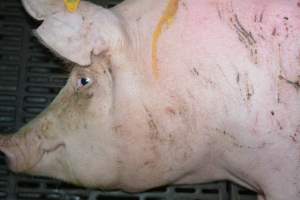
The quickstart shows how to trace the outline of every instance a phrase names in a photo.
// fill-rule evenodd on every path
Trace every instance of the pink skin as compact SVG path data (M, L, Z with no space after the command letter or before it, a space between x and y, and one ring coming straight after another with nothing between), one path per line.
M169 1L153 0L127 0L111 10L113 14L107 14L109 20L113 20L113 26L107 25L114 32L110 38L99 30L99 35L92 26L91 33L85 30L85 36L101 43L91 43L76 52L79 56L71 55L69 49L59 45L59 41L48 40L47 29L55 30L49 16L41 16L46 20L41 28L45 31L37 31L38 35L48 47L65 58L80 63L92 64L88 67L75 67L67 85L49 109L26 127L35 127L30 131L20 130L21 135L29 131L28 136L42 135L37 141L42 143L41 148L32 148L39 152L48 152L38 162L31 157L23 153L30 161L26 168L23 163L11 163L19 171L24 171L28 173L55 177L77 184L93 187L123 189L129 191L139 191L166 184L189 184L228 179L258 192L261 200L273 200L300 199L300 171L299 166L300 114L300 3L295 0L286 1L282 0L180 0L172 22L168 26L164 26L158 40L157 56L159 77L155 77L153 71L153 35ZM94 82L91 86L80 89L76 84L82 75L92 77ZM66 24L71 18L74 25L79 17L62 12L53 14L57 16L65 16ZM0 148L13 157L22 157L4 143ZM84 15L87 8L95 8L89 4L82 3L78 13ZM103 19L87 14L86 19ZM21 150L30 148L20 141ZM70 38L77 34L69 33ZM85 160L78 165L80 159ZM90 169L87 173L85 167Z

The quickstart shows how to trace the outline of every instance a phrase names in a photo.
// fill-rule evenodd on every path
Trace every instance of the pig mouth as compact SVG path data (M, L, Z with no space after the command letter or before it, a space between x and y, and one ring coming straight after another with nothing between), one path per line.
M43 150L43 155L57 151L58 149L62 147L63 148L67 147L65 146L67 145L63 142L62 142L60 143L59 143L52 147L47 149L45 147Z
M4 152L6 155L8 159L8 163L10 170L17 173L22 172L30 171L30 170L35 168L42 160L46 155L50 154L55 152L61 148L65 148L66 146L67 145L63 142L61 142L49 148L42 148L40 144L38 148L40 153L36 156L34 160L33 160L27 159L26 161L27 155L26 157L22 151L20 157L9 152ZM28 162L28 160L32 161L30 162ZM33 155L29 155L30 157Z

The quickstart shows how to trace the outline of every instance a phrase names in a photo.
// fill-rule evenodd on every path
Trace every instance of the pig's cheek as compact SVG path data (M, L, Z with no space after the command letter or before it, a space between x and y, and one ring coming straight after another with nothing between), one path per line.
M62 120L64 122L60 123L64 126L65 129L70 130L80 130L83 128L88 126L87 123L88 125L87 119L95 116L95 110L93 107L94 95L93 91L87 91L89 90L86 91L74 93L75 94L70 97L69 101L65 103L61 109L59 110L59 114L58 118Z
M61 132L59 131L65 132L65 130L68 130L76 128L77 127L73 127L78 125L77 121L80 120L80 115L83 116L83 113L78 113L80 112L77 107L77 101L75 96L69 96L67 100L65 101L58 101L56 105L54 106L55 108L51 110L55 119L58 123L56 124L59 132Z
M75 92L75 93L67 98L66 101L60 101L56 107L56 111L58 118L66 121L70 121L75 120L81 117L82 118L85 114L86 111L90 104L91 100L91 99L88 98L88 94L83 93L79 92ZM92 95L93 94L89 95L92 96Z
M94 96L94 92L91 90L88 90L84 91L77 91L74 95L74 101L75 107L77 104L78 108L83 109L88 108L91 103L91 101Z

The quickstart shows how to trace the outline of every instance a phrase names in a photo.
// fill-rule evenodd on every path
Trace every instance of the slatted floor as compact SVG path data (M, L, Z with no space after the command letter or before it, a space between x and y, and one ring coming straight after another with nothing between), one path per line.
M48 50L41 46L31 34L31 30L39 24L27 16L23 9L19 0L0 0L0 133L7 133L14 132L44 109L53 99L61 88L65 83L68 75L61 66L63 64L51 54ZM161 188L138 194L128 194L121 192L105 192L94 190L90 190L79 188L51 179L18 175L9 172L6 165L4 156L0 153L0 200L256 200L256 194L243 189L227 182L222 182L210 184ZM121 1L119 0L91 0L101 4L106 7L110 7Z

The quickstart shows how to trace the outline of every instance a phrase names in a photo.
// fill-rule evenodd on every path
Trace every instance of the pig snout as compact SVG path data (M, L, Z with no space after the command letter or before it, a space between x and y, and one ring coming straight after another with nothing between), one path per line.
M3 152L6 157L6 161L10 169L14 172L22 172L26 169L24 168L29 168L30 164L30 160L29 160L27 155L26 144L23 140L20 135L4 135L0 137L0 151Z
M16 147L17 145L16 141L15 143L15 138L11 135L7 135L1 134L0 141L0 150L6 157L6 162L11 170L14 171L18 171L17 169L16 158L14 153L13 152L13 147Z
M1 134L0 141L0 151L3 152L6 157L6 161L10 170L17 173L22 172L30 172L41 160L45 154L52 152L56 150L64 144L59 144L50 146L46 141L45 137L42 133L42 128L35 129L27 127L22 128L18 133L12 134L7 135Z

